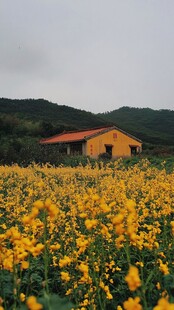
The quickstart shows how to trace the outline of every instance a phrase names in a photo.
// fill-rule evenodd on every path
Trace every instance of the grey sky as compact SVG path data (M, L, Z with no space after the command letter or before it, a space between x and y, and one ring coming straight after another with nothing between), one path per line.
M174 0L168 0L0 0L0 97L15 98L44 98L53 102L96 113L114 110L122 106L143 107L149 107L155 109L174 109Z

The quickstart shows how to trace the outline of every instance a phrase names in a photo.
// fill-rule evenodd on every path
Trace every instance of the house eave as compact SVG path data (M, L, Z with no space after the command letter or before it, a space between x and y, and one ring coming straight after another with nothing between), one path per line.
M47 142L49 141L45 142L40 140L40 144L45 145L54 145L52 144L56 145L57 143L57 145L62 144L66 144L78 142L82 142L80 143L87 141L84 139L81 139L77 140L71 140L67 141L69 140L65 141L53 142Z

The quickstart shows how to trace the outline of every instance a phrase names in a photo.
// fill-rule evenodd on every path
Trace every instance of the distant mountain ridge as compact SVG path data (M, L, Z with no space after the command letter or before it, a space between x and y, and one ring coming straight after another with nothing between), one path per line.
M155 110L148 108L139 108L123 107L116 110L109 112L96 114L100 117L107 121L114 122L118 126L141 139L145 142L148 142L154 144L170 145L174 145L174 111L170 110Z
M22 118L36 122L41 121L50 122L56 124L77 128L83 128L99 126L103 126L107 121L100 118L92 113L70 107L63 105L59 105L55 103L50 102L44 99L14 99L0 98L0 115L5 114L15 115L18 119Z
M143 142L155 144L170 145L174 145L174 111L168 110L155 110L148 108L138 108L124 107L108 112L95 114L63 105L56 104L43 99L22 99L24 100L14 99L0 98L0 120L9 117L12 119L17 119L18 122L23 121L24 123L31 122L35 124L40 122L44 123L45 128L52 126L54 126L54 134L57 127L68 129L80 129L98 127L105 125L115 125L142 140ZM52 131L45 131L48 137ZM42 136L42 131L38 131L40 136ZM5 130L0 126L0 131Z

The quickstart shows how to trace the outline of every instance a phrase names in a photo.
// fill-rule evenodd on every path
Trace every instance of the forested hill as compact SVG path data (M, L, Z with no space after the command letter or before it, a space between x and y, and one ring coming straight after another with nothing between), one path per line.
M148 108L137 108L123 107L116 110L109 112L97 114L100 117L107 121L113 122L115 124L119 127L141 139L142 141L154 144L170 145L174 145L174 111L168 110L155 110Z
M0 117L10 115L18 119L22 119L27 121L38 122L44 122L49 123L55 126L63 126L66 128L71 128L78 129L92 127L103 126L108 121L103 120L92 113L70 107L63 105L58 105L43 99L26 99L24 100L0 98Z
M61 132L64 130L70 130L88 128L97 127L105 125L113 124L141 139L145 143L149 143L157 145L169 145L174 146L174 111L168 110L154 110L147 108L137 108L123 107L110 112L95 114L63 105L58 105L43 99L26 99L24 100L0 98L0 135L1 139L5 144L10 143L10 139L9 135L11 135L11 139L16 138L14 139L24 138L25 136L38 138L41 137L47 137Z

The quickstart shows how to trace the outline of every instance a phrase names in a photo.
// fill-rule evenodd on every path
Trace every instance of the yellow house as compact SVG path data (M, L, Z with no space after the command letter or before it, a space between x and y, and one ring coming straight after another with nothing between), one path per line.
M82 155L89 156L92 158L98 158L99 154L107 153L111 155L112 158L125 157L129 157L141 153L142 149L142 141L115 126L109 126L105 127L95 128L76 131L67 131L49 138L44 139L40 140L40 144L45 145L60 145L65 151L68 155Z

